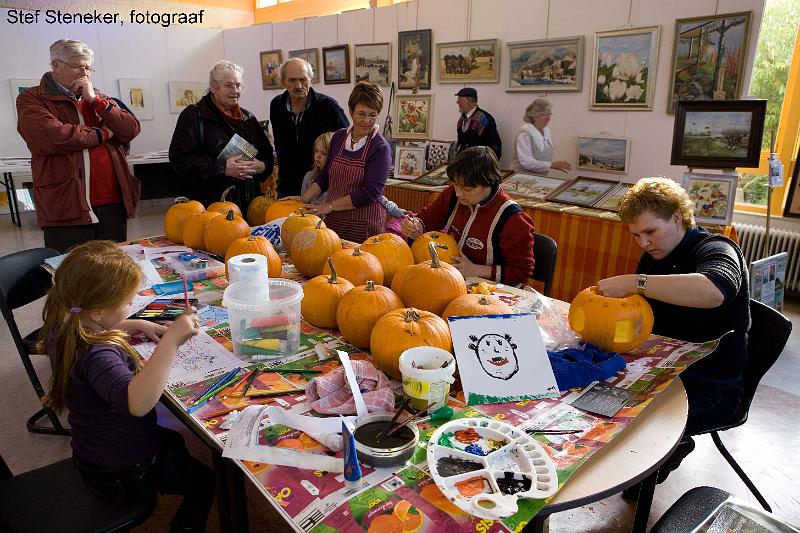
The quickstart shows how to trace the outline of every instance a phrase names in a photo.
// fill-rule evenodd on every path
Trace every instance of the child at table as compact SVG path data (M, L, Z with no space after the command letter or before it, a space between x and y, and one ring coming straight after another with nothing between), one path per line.
M179 316L169 328L142 320L127 320L142 277L140 267L112 241L91 241L74 248L56 271L43 312L44 322L39 339L39 349L51 356L53 373L45 403L58 411L67 406L72 434L73 461L87 484L99 498L118 502L148 495L154 492L184 495L183 501L172 520L172 531L204 531L214 495L215 480L212 471L190 455L180 433L158 426L155 406L164 390L178 347L200 331L197 316L191 309ZM159 343L148 362L137 372L128 338L133 334L141 334Z

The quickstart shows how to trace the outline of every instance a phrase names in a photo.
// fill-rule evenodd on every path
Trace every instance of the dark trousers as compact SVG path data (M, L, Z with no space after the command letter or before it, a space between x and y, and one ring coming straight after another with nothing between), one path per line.
M112 240L118 242L127 241L127 213L123 204L113 204L92 208L98 218L99 222L95 224L68 226L43 226L45 246L56 250L66 254L71 247L93 240Z
M718 428L732 421L744 394L743 387L740 380L732 380L728 382L723 382L706 378L694 372L689 368L680 375L687 394L689 409L687 424L685 432L686 436L698 435Z
M183 500L172 520L171 532L204 532L215 492L215 477L213 471L191 456L187 450L182 436L174 431L159 426L160 442L156 453L153 457L127 468L119 470L110 470L74 456L74 461L84 480L95 495L106 501L117 502L134 498L148 497L155 493L183 495Z

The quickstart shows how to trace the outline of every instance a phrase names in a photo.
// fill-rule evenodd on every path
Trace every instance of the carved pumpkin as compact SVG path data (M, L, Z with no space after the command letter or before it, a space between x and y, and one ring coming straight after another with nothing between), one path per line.
M370 336L374 325L381 317L390 311L403 307L403 302L391 289L376 284L370 280L364 285L358 286L349 291L340 299L337 311L337 323L342 336L349 342L357 347L366 348L370 347Z
M452 263L451 257L460 255L458 244L452 236L446 233L437 231L433 231L422 234L412 242L411 249L415 263L419 263L429 259L429 243L434 242L440 245L437 249L439 260L448 263Z
M207 223L205 230L205 249L209 252L225 258L229 246L238 239L250 236L250 229L246 221L238 215L235 215L233 210L229 210L226 216L222 216L213 218Z
M250 226L256 226L264 224L265 215L267 210L271 204L277 201L277 193L274 188L268 188L263 195L258 196L251 201L248 207L246 220Z
M195 214L188 218L183 225L182 238L185 245L194 249L206 250L205 239L205 228L209 221L215 218L223 216L219 212L213 211L204 211Z
M177 197L173 206L168 209L165 215L163 223L165 235L172 242L178 244L183 244L183 226L186 220L195 214L206 210L200 202L183 197Z
M466 294L455 299L447 306L442 315L445 320L450 316L473 316L503 314L510 314L513 312L510 306L505 303L495 296L488 296L481 294Z
M368 280L372 280L377 284L383 284L384 278L383 269L379 260L372 254L361 250L359 245L352 249L344 249L337 252L331 257L333 263L336 267L340 274L357 286L366 284ZM323 274L330 274L330 269L327 263L323 268Z
M290 252L295 266L300 273L309 278L320 275L328 258L341 249L341 241L338 236L333 230L325 228L321 219L315 227L303 229L295 235Z
M452 265L440 262L437 251L438 244L432 241L428 245L431 259L417 264L404 267L397 272L392 283L392 288L407 306L413 307L441 315L449 304L455 299L467 293L466 288L466 283L462 274Z
M287 252L291 251L291 245L296 235L300 230L311 227L314 228L321 219L316 215L310 214L301 208L298 213L288 216L281 226L281 242ZM322 227L326 227L323 222Z
M368 252L376 256L380 262L383 268L384 278L383 284L390 287L396 271L404 266L411 265L415 263L413 255L409 246L400 236L392 233L383 233L368 238L364 242L361 247L362 252Z
M622 298L605 297L598 293L595 285L579 293L572 302L568 315L570 327L581 336L582 340L598 345L605 351L625 353L634 349L643 343L651 333L654 320L652 310L647 300L637 294Z
M452 342L447 322L435 314L425 311L412 308L402 308L388 313L379 319L372 330L370 341L370 345L373 361L378 368L396 379L401 379L399 368L399 359L402 352L409 348L420 346L432 346L452 351Z
M226 200L227 194L236 187L230 186L223 191L219 201L211 203L206 210L215 211L225 215L231 210L233 210L234 214L240 217L243 216L239 207L234 203Z
M330 271L330 276L320 275L310 280L303 286L304 296L301 302L301 312L303 319L314 326L326 328L337 328L337 310L340 300L344 294L354 288L353 284L345 278L338 277L335 266L329 257L328 264Z
M228 275L228 260L235 256L245 254L259 254L267 257L268 269L268 276L271 278L279 278L281 274L282 261L269 240L262 236L248 236L234 241L229 245L225 256L226 276Z
M291 200L280 200L271 204L266 211L264 221L266 223L279 218L287 217L305 205L299 201Z

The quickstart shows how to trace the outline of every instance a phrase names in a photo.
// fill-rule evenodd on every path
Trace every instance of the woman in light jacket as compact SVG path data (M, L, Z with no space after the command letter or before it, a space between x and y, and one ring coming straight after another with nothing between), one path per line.
M527 108L523 118L525 122L519 129L516 136L514 156L511 167L518 172L523 172L546 176L551 168L565 173L572 169L572 165L565 160L552 161L554 149L550 130L548 126L552 114L550 101L544 99L536 99Z

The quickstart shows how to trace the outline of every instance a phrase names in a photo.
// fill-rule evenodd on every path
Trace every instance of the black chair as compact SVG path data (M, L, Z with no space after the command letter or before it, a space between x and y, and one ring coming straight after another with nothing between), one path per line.
M531 278L544 283L543 295L550 296L555 267L557 256L557 244L555 240L546 235L538 233L534 233L534 241L533 248L535 264Z
M0 455L0 532L32 532L85 533L126 531L143 523L153 513L156 503L156 495L120 503L104 502L92 494L70 458L17 476L12 475L4 459Z
M30 355L37 353L36 344L38 329L23 337L20 332L13 315L13 310L28 304L44 296L52 285L52 275L41 266L45 259L61 255L58 251L47 248L36 248L13 253L0 258L0 308L32 385L40 399L44 397L45 392L33 366ZM69 430L63 427L55 412L48 407L44 407L27 420L28 432L61 435L70 435ZM50 426L38 423L46 417L50 420Z
M784 349L792 329L792 324L783 314L760 302L750 299L751 325L748 335L748 358L743 372L744 384L744 396L736 413L729 423L709 431L718 450L763 507L768 513L773 510L721 441L719 432L743 425L747 421L750 406L761 379L776 361Z

